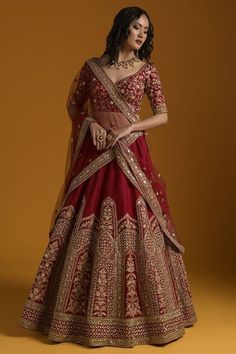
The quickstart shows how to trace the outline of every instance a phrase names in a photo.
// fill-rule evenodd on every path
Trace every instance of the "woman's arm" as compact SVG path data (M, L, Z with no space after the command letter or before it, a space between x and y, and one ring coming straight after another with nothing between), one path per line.
M167 123L168 121L168 113L166 112L162 112L164 113L158 113L154 115L149 118L145 119L142 121L134 123L131 124L131 131L140 131L145 130L156 127L160 126Z
M162 113L158 113L149 118L148 118L143 121L138 122L116 129L117 133L111 140L111 141L107 143L106 147L107 149L112 146L114 146L118 139L129 134L134 131L140 131L145 130L159 126L167 123L168 119L168 115L166 111Z

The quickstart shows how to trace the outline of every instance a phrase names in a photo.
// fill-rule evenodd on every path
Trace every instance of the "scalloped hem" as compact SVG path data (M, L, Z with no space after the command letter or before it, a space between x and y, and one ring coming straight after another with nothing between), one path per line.
M28 321L22 318L18 321L18 326L31 330L40 332L45 335L51 341L60 343L67 342L72 343L79 344L91 347L98 347L107 346L132 348L138 345L160 345L167 344L173 341L181 338L185 333L185 328L190 327L197 322L197 318L198 317L194 316L189 319L184 321L185 323L183 328L177 329L174 331L165 335L155 336L142 337L130 339L114 338L96 338L74 335L66 335L50 332L50 329L46 327L41 328L33 325Z

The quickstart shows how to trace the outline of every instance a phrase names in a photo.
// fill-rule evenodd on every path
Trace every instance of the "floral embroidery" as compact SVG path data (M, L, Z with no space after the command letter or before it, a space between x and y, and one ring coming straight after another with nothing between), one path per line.
M181 254L174 251L160 229L157 219L153 216L149 218L145 200L140 196L136 201L137 219L132 218L127 214L118 220L116 202L110 197L105 198L102 203L101 213L99 217L92 214L88 216L82 216L87 202L84 198L76 220L73 208L67 206L59 216L57 222L61 240L66 240L70 229L70 242L62 268L58 267L60 256L58 252L58 246L53 242L57 235L53 233L50 242L50 263L45 262L49 254L47 249L36 276L37 291L30 292L19 324L27 328L40 329L50 334L50 339L64 341L68 340L93 345L121 345L129 347L139 343L146 343L146 337L145 333L149 333L150 342L163 343L183 335L184 327L197 321L196 316L191 300L191 294L184 265ZM54 288L58 288L55 304L53 297L48 297L48 289L50 283L46 282L43 274L56 273ZM98 241L102 235L109 235L114 241L111 253L105 252L107 245ZM59 228L61 221L65 226Z
M84 315L86 314L88 298L89 285L90 281L91 267L91 256L88 250L84 251L86 252L81 252L78 258L74 275L72 289L70 293L70 296L65 312L68 313Z
M126 317L134 317L142 314L139 302L139 299L137 291L138 286L137 285L137 280L135 264L135 258L133 254L128 254L127 258L126 259L126 275L125 273L127 286L126 301Z
M58 259L59 259L60 251L63 247L70 232L72 228L74 217L75 212L73 206L68 206L62 211L60 216L57 220L53 233L50 238L50 241L48 245L40 265L38 269L36 277L29 295L30 300L42 303L46 295L49 285L50 280Z
M121 112L122 111L129 109L130 118L133 122L137 121L137 117L134 116L139 113L141 108L141 103L145 93L147 94L153 113L160 113L167 112L167 109L160 79L160 77L154 64L146 63L138 72L123 79L114 84L105 73L101 67L98 60L95 57L86 62L90 69L90 74L92 79L90 79L91 85L90 89L92 109L94 111L120 111L117 109L117 101L119 104ZM116 102L114 106L113 102Z
M159 74L154 64L151 64L149 69L147 73L145 84L145 92L146 92L150 102L153 113L162 113L167 112L167 106L166 108L165 98L163 94L162 85L161 83Z
M98 270L98 275L97 286L95 296L94 306L93 313L94 316L106 316L107 314L107 302L108 282L108 278L107 271L103 266L102 268Z

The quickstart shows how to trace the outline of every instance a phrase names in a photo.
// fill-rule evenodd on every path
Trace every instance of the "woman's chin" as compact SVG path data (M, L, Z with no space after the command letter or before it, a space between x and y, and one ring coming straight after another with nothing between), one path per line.
M141 47L141 45L135 44L134 49L135 50L139 50Z

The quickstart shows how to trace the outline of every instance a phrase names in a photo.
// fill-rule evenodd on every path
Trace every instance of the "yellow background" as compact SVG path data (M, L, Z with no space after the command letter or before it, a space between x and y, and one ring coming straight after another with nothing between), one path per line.
M85 349L67 343L55 347L48 345L42 337L15 326L20 313L47 243L51 215L64 175L65 156L71 125L65 105L70 85L74 76L87 58L102 55L105 45L105 39L117 11L126 6L141 6L150 14L155 29L153 61L158 68L169 113L169 120L167 125L149 130L148 139L154 163L166 181L168 199L178 234L186 249L184 257L191 284L199 321L194 328L187 329L184 338L163 348L146 346L144 350L157 351L162 350L168 353L211 353L236 352L236 346L232 340L236 328L235 303L235 253L236 249L235 218L235 120L235 11L236 5L234 1L140 0L134 2L105 0L84 2L75 0L39 1L1 1L1 124L1 255L1 344L5 349L2 353L38 353L63 350L70 354ZM152 114L146 98L142 108L142 118L146 118ZM133 351L143 350L144 346L137 346ZM109 351L109 347L96 350Z

